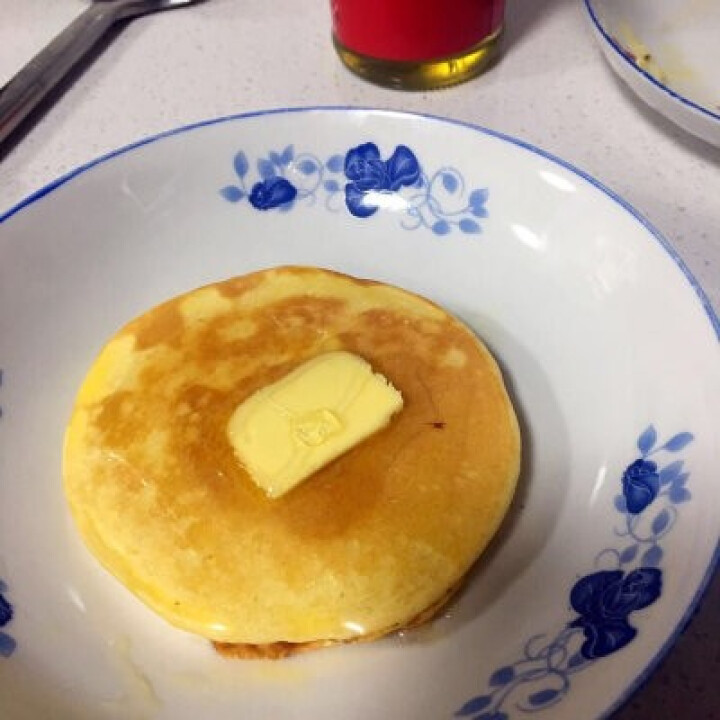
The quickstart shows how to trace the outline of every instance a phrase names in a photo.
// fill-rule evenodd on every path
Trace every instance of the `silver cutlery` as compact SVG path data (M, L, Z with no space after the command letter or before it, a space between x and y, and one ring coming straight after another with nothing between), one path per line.
M95 0L85 11L43 49L0 90L0 149L3 143L20 124L99 41L114 26L121 21L151 13L195 4L203 0Z

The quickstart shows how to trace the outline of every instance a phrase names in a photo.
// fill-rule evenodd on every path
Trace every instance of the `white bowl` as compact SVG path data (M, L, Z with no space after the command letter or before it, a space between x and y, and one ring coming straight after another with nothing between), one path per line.
M720 146L720 4L714 0L585 0L594 31L603 52L611 66L636 94L650 106L687 131L715 145Z
M7 719L101 720L151 717L159 720L305 718L316 720L467 717L476 720L540 717L585 720L607 714L628 696L657 662L689 617L715 565L720 521L716 473L720 463L720 326L704 295L669 245L621 200L591 178L534 148L486 130L440 119L368 110L311 109L257 114L210 122L152 138L91 163L46 187L0 218L0 582L0 718ZM221 278L285 263L311 264L390 282L427 296L458 315L482 336L498 357L520 415L524 445L523 471L516 501L499 536L446 616L406 636L325 650L278 662L222 660L205 641L168 626L102 570L80 542L64 502L59 472L63 431L78 386L97 350L122 323L165 298ZM376 213L358 212L358 186L344 172L344 160L354 147L373 154L377 148L374 179L394 185L368 194ZM399 144L407 147L401 168L386 163Z

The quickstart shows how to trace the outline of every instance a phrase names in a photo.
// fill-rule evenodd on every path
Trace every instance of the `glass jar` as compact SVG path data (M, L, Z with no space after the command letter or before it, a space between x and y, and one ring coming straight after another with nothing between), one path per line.
M440 88L467 80L481 73L495 57L503 23L504 0L332 0L333 41L340 58L349 69L367 80L390 87L411 90Z

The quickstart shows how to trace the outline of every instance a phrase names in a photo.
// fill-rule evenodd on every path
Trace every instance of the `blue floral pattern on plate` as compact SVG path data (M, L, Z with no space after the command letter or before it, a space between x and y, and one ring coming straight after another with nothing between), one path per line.
M14 613L12 606L5 596L8 588L4 582L0 579L0 628L3 628L10 623L13 617ZM14 651L16 647L16 643L14 639L4 631L0 630L0 656L5 657L9 657Z
M599 660L615 653L633 641L639 632L630 622L630 615L651 606L662 594L663 575L660 566L664 554L660 542L672 528L678 516L677 506L692 498L686 484L689 477L680 458L661 467L651 456L681 452L694 438L690 432L678 433L663 444L659 444L656 429L651 424L638 438L637 447L641 455L626 467L620 480L621 492L614 499L614 507L620 514L622 523L613 530L621 546L605 548L595 556L595 566L609 564L611 569L598 569L577 579L569 593L569 605L577 615L553 636L538 633L524 644L521 658L498 669L488 679L488 691L472 698L456 711L455 716L477 720L510 720L511 712L529 713L546 709L561 701L570 690L572 676Z
M255 162L255 172L251 173L251 165L244 151L238 151L233 160L236 182L221 188L220 195L229 203L239 203L246 199L255 210L288 212L300 203L314 204L324 195L324 207L331 212L339 212L344 208L355 218L368 219L380 210L391 210L403 216L401 227L407 230L427 229L439 237L457 230L465 234L476 235L482 232L480 220L487 217L488 188L467 188L462 172L450 166L444 166L430 174L425 172L413 150L405 145L397 145L387 159L383 160L380 150L374 142L366 142L323 160L311 153L296 154L294 146L290 145L279 151L271 151ZM251 175L258 176L254 183L250 179Z
M421 178L420 167L416 158L410 149L403 145L398 145L388 161L382 160L377 146L373 143L366 143L350 150L345 157L344 172L349 181L345 186L345 202L350 213L359 218L369 217L379 209L384 194L397 192L404 187L417 186Z

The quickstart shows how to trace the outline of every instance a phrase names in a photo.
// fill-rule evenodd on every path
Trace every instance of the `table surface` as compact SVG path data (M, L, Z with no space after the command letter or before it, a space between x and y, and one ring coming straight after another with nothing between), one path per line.
M192 8L152 15L129 23L82 70L57 100L0 162L0 213L57 176L105 152L157 132L207 118L266 108L314 105L356 105L432 113L478 124L521 138L578 166L630 201L671 242L705 290L716 310L720 308L720 150L688 135L640 103L610 71L593 39L581 0L509 0L502 61L480 78L449 90L424 93L404 93L378 88L354 77L341 66L330 43L328 0L210 0ZM647 683L616 715L617 720L658 720L683 716L698 720L720 719L720 579L717 575L692 623ZM0 87L85 7L81 0L0 0Z

